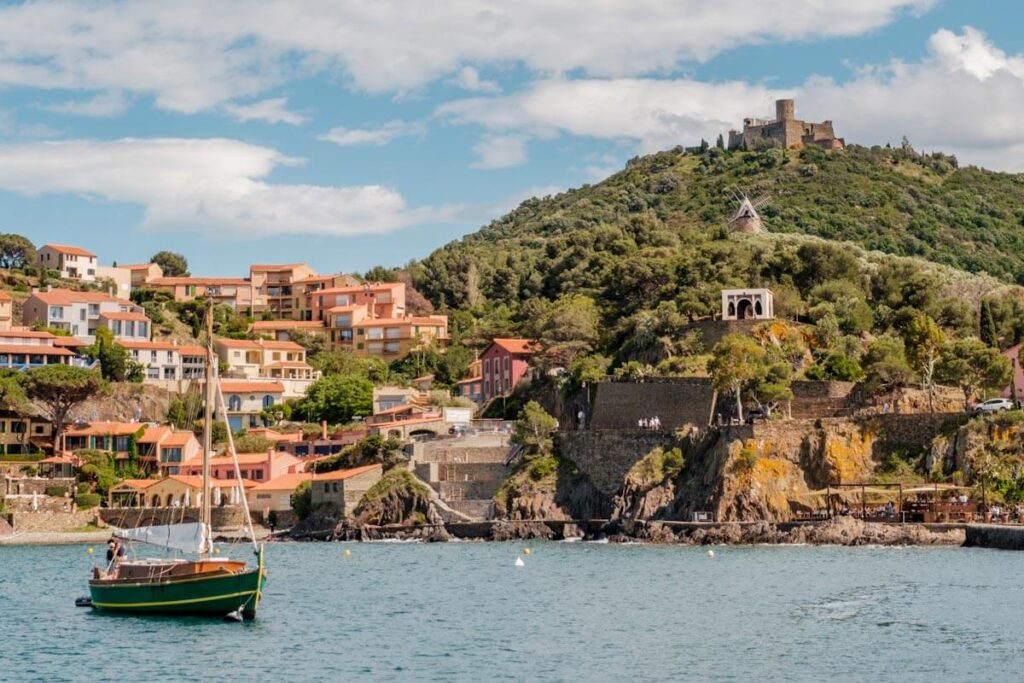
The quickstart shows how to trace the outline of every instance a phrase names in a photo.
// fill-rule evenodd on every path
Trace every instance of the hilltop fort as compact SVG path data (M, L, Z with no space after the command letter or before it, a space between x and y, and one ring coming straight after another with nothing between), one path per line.
M795 119L795 102L791 99L778 99L776 103L776 120L749 118L744 119L743 131L731 130L729 134L728 148L757 150L769 147L798 148L808 145L814 145L827 149L845 149L844 139L835 136L832 121L827 120L817 124Z

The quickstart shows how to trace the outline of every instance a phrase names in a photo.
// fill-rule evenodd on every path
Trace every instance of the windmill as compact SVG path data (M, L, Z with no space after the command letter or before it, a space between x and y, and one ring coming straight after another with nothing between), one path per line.
M754 199L741 192L733 192L733 199L738 202L739 206L738 210L728 222L729 232L748 233L757 233L763 231L763 225L759 212L769 201L771 195L761 195Z

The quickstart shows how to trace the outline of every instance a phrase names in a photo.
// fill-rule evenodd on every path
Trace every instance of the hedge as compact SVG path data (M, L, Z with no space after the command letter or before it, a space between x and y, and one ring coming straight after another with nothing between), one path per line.
M83 493L85 494L80 494L75 497L75 502L77 507L82 510L89 509L99 506L102 499L100 495L95 493Z

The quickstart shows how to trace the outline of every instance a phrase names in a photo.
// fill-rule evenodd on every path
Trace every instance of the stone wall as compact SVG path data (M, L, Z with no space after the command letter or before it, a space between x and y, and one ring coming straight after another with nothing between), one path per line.
M96 510L68 512L16 512L9 515L15 533L34 532L62 532L71 531L96 522Z
M687 425L702 426L709 424L713 393L710 380L705 378L666 378L641 382L603 382L598 385L594 401L591 428L598 430L622 430L637 429L639 419L658 417L664 430L680 429Z
M597 490L610 497L619 491L626 474L633 465L655 448L669 449L679 445L679 440L671 432L639 430L622 430L618 431L586 431L561 433L557 445L562 456L574 462L582 473L586 474Z
M33 494L44 495L47 488L56 487L62 487L72 494L76 491L77 482L76 478L56 478L22 477L13 478L5 477L3 487L0 491L0 495L29 495Z
M73 499L68 497L54 497L37 494L33 495L12 495L3 497L4 509L11 512L71 512L74 508Z
M197 507L176 508L161 507L159 508L101 508L99 512L101 519L109 525L121 528L131 528L143 526L171 524L200 521L201 509ZM243 507L239 506L224 506L211 509L211 526L215 529L242 527L245 523Z

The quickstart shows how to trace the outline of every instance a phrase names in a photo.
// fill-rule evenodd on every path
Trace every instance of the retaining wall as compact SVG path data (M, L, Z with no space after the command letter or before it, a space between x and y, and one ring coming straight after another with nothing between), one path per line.
M586 474L597 489L606 495L613 496L621 487L625 475L633 465L656 447L667 449L679 446L679 441L673 433L663 431L635 430L628 430L567 432L558 435L558 443L561 455L575 463L582 473Z
M143 526L173 524L199 521L201 514L200 507L161 507L157 508L101 508L99 511L101 519L107 524L121 528L131 528ZM224 506L211 509L211 525L214 529L227 528L237 528L244 525L244 509L240 506Z

